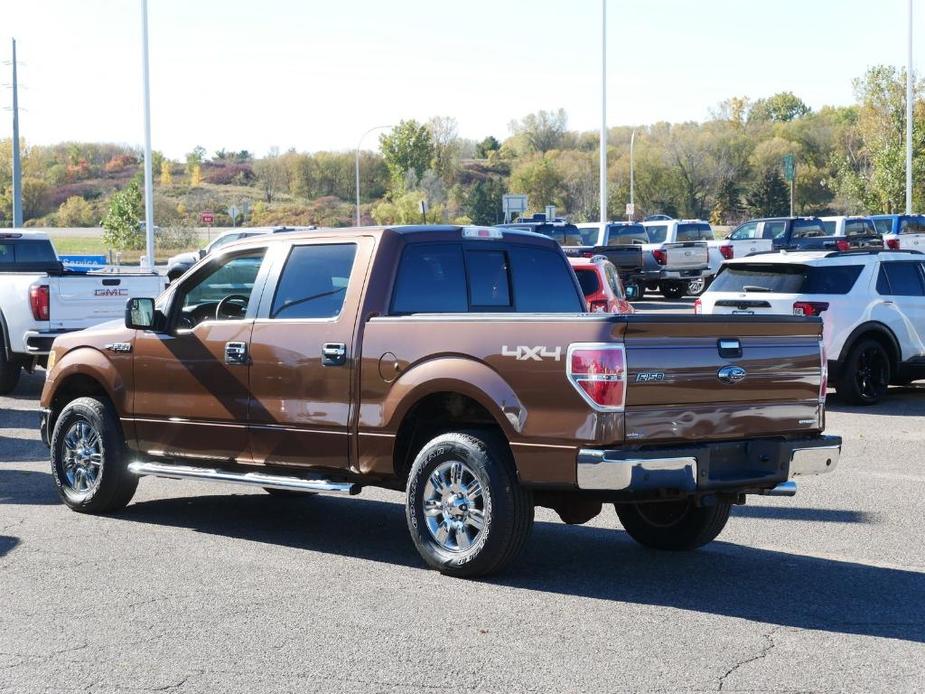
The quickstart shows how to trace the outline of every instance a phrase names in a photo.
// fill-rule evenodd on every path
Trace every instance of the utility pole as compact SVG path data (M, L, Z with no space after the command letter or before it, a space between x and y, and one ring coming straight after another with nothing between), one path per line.
M600 177L600 223L604 225L607 221L607 204L608 200L607 189L607 142L608 138L606 110L606 84L607 62L606 39L607 35L606 26L606 0L601 0L602 44L601 100L602 116L600 134L600 151L599 155Z
M148 23L147 0L141 0L142 20L143 76L144 126L144 166L145 188L146 262L149 269L154 269L154 248L153 187L150 112L149 68L148 47Z
M21 168L19 126L18 117L18 86L17 69L16 40L12 39L12 103L13 125L12 160L12 197L13 227L17 228L23 225Z
M913 151L912 147L913 125L913 0L908 0L908 53L906 83L906 195L905 210L906 214L912 214L912 159Z

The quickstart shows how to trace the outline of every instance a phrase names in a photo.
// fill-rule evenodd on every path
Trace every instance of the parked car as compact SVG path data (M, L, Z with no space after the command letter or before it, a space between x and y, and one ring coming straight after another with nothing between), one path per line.
M516 557L530 535L535 505L551 506L569 523L586 523L612 502L627 533L647 547L690 550L714 540L726 523L733 503L743 503L748 494L794 495L794 477L831 471L839 461L841 438L824 435L824 364L821 359L821 321L770 317L760 322L731 317L709 321L693 315L620 315L585 312L581 288L558 243L534 233L484 227L422 226L259 236L207 256L158 298L132 300L123 323L58 338L42 395L42 439L49 442L52 479L65 505L85 513L107 513L129 504L141 475L225 482L285 492L358 493L364 485L404 490L408 531L426 564L452 576L477 576L499 571Z
M904 384L925 377L925 257L916 252L877 250L853 250L846 252L802 251L759 255L727 262L709 290L695 303L695 312L711 315L734 314L753 316L780 315L821 316L824 323L824 343L829 365L829 376L839 396L849 403L865 405L876 403L885 395L890 384Z
M44 366L53 341L57 336L124 316L126 299L160 292L164 285L163 278L152 272L128 272L80 271L64 268L47 232L17 231L0 233L0 387L0 395L15 390L23 368L30 372L37 366Z
M264 234L271 233L312 230L318 228L313 226L303 227L289 227L281 226L268 228L264 227L242 228L227 231L220 234L205 247L197 252L186 252L170 257L167 262L167 270L166 275L169 281L173 282L181 276L191 267L203 257L233 242Z
M916 250L925 251L925 215L876 215L871 218L877 230L883 237L884 245L888 248L895 250Z
M882 237L877 230L873 220L867 217L835 216L820 217L828 237L835 237L839 240L836 245L838 250L845 250L849 248L864 247L883 245Z
M586 223L578 225L581 236L582 246L562 246L568 257L583 257L588 258L600 255L606 257L615 267L625 287L631 290L634 299L642 296L644 284L643 274L645 269L647 253L643 250L649 242L649 237L645 227L641 223L625 222L611 222L606 224L594 223Z
M665 298L678 299L690 292L692 282L701 283L710 273L708 239L713 240L712 230L707 223L696 220L665 220L642 222L650 241L642 249L645 264L642 276L646 288L659 290Z
M635 311L627 299L621 280L615 267L605 256L600 255L589 258L578 258L570 257L569 261L577 277L590 312L602 312L607 313L630 314ZM637 291L634 286L633 292Z
M749 239L761 239L766 245L769 240L772 248L765 247L749 251L751 253L773 250L846 250L853 248L882 247L882 240L870 221L863 218L776 217L749 220L736 228L728 237L730 241L739 242ZM736 257L742 257L743 253L736 253Z
M560 219L548 220L545 214L539 213L529 218L521 218L513 222L496 225L496 228L527 231L538 233L553 239L558 242L560 246L575 246L582 245L582 234L576 225Z

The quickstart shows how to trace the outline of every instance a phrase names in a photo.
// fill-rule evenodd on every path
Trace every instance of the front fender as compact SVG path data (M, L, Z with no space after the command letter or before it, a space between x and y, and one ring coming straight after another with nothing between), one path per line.
M526 422L527 411L523 404L505 380L495 371L482 362L457 356L433 358L410 367L394 382L382 406L382 423L387 430L396 431L408 410L423 398L434 393L447 392L457 393L468 397L482 405L497 421L508 437L520 434Z
M83 346L73 349L60 357L53 368L47 375L41 398L41 407L50 408L59 390L75 376L90 378L97 382L104 390L120 416L126 416L130 410L130 392L122 372L109 357L95 348Z

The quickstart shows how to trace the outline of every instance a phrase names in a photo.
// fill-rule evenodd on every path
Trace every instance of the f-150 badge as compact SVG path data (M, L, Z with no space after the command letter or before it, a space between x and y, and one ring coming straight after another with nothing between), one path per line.
M501 348L501 355L505 357L513 357L520 361L533 360L540 361L549 358L560 361L562 349L559 345L552 350L546 346L518 346L512 349L505 345Z

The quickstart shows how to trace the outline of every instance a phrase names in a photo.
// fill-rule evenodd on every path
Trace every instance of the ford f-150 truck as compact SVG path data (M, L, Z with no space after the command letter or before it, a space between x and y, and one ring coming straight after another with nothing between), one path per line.
M839 459L841 438L823 435L826 374L819 319L787 316L616 315L584 312L581 287L556 241L531 232L483 227L415 226L340 230L254 237L207 256L156 299L130 300L124 320L56 339L42 396L42 436L50 445L51 471L62 501L77 512L106 513L129 504L141 476L217 481L264 488L273 493L356 493L365 485L404 490L408 530L426 564L455 576L478 576L500 570L516 556L530 534L535 505L551 506L567 523L584 523L613 503L625 531L642 544L660 549L693 549L714 539L726 524L732 504L744 503L748 494L794 495L796 477L831 471Z
M165 284L164 279L154 273L115 273L102 271L82 272L64 269L47 234L42 232L16 230L0 233L0 386L0 394L7 394L16 388L23 368L31 371L37 366L44 366L52 341L60 334L85 328L123 315L126 299L138 296L149 296L162 290Z

